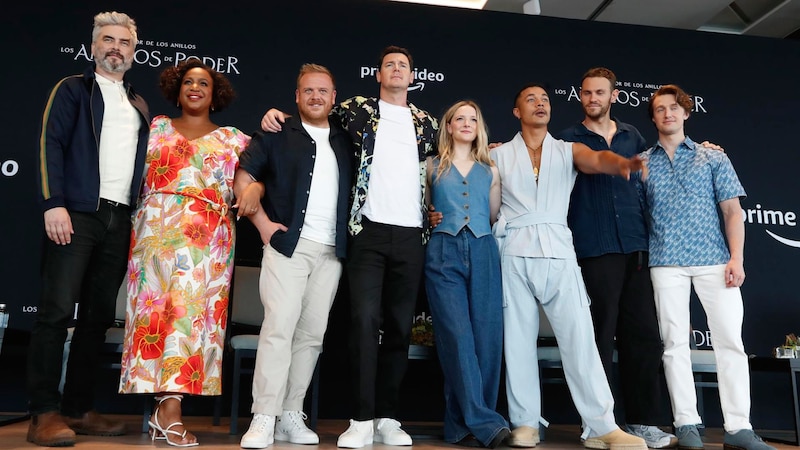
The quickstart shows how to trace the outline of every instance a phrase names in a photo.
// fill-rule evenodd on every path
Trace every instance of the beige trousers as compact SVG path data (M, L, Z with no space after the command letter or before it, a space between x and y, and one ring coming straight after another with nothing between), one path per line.
M259 285L260 296L265 314L259 338L252 393L254 399L251 412L277 416L284 411L302 411L304 399L320 354L329 314L338 286L343 264L335 255L335 247L301 238L291 258L284 256L268 245L264 248Z

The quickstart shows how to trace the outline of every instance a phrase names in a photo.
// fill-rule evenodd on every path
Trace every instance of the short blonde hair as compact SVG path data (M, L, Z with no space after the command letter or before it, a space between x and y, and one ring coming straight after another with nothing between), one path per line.
M325 74L329 76L333 85L334 89L336 88L335 83L335 79L333 75L327 67L317 64L310 63L306 63L301 66L297 80L297 88L299 89L301 78L305 75L311 73L320 73Z

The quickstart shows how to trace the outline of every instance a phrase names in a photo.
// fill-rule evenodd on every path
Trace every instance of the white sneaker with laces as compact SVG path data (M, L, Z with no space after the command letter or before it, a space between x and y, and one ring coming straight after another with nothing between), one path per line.
M307 415L301 411L283 411L282 415L278 417L276 421L274 439L280 441L286 441L296 444L319 444L319 438L317 434L306 426L305 422Z
M374 421L375 431L374 430L375 438L374 437L375 442L396 446L412 446L412 438L401 428L401 424L396 420L389 418L381 418Z
M678 444L678 438L674 435L663 431L659 428L655 426L631 424L626 425L626 432L644 439L648 447L654 449L660 449L674 447Z
M274 443L275 420L275 416L271 416L263 414L255 414L248 430L243 436L240 443L241 448L254 449L258 449L265 448Z
M350 424L347 430L339 436L337 443L337 447L348 448L360 448L373 443L373 420L362 421L350 420Z

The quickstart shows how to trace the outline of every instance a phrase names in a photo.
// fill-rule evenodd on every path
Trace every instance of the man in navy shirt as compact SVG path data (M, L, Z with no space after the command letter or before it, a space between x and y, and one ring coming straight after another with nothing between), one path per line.
M673 447L677 442L676 437L655 427L660 410L660 369L662 350L648 265L648 240L646 224L635 183L616 176L579 173L571 198L568 223L573 232L576 251L590 299L596 342L607 377L611 380L612 361L616 338L620 379L627 431L645 439L649 448ZM616 78L611 69L593 68L585 73L582 80L580 97L585 116L584 120L556 135L561 140L583 143L594 150L610 149L621 156L630 157L647 149L646 142L636 128L611 117L610 106L617 99Z
M297 79L296 101L299 116L288 118L280 133L256 132L246 150L241 156L234 187L238 200L239 216L247 215L258 230L264 245L259 290L265 313L258 344L253 386L253 419L240 444L242 448L265 448L277 440L300 444L319 444L319 437L304 424L303 401L321 350L329 314L337 289L346 252L348 199L352 175L352 141L345 131L328 118L336 96L333 76L327 68L314 64L304 64Z

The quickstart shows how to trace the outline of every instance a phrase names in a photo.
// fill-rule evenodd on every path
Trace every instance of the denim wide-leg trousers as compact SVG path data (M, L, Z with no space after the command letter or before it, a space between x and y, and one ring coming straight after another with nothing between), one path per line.
M435 342L444 377L446 405L444 423L444 437L447 442L457 442L471 433L482 443L488 444L502 428L508 427L508 423L495 409L499 388L503 338L502 289L498 251L494 238L490 235L477 237L465 226L456 236L444 233L434 233L427 246L425 267L426 287L433 320Z

